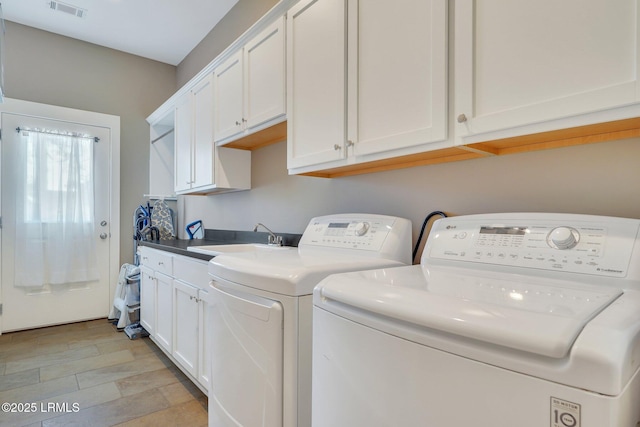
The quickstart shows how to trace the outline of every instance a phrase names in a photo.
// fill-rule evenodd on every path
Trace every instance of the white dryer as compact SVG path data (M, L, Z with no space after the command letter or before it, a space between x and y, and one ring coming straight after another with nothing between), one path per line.
M465 426L520 427L636 427L640 425L640 220L578 215L533 213L476 215L441 219L434 223L420 265L332 275L320 283L314 290L313 337L313 427L399 426L461 427Z
M406 265L411 263L411 222L403 218L363 214L344 214L313 218L301 237L298 248L273 249L265 248L245 253L223 254L212 259L209 266L211 278L209 300L212 305L211 342L212 369L209 396L209 425L213 427L230 426L259 427L305 427L311 425L311 375L312 291L318 282L332 273Z

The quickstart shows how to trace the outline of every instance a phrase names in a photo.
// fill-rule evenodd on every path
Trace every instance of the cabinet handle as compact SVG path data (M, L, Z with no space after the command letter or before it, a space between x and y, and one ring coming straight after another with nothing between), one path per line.
M235 122L236 126L240 126L241 124L241 123L237 121Z
M248 121L244 118L242 118L242 122L245 123Z
M337 151L341 150L343 148L340 145L336 144L334 144L334 150Z
M465 114L460 114L457 118L457 122L459 123L463 123L467 121L467 118Z
M354 146L354 142L352 140L348 140L347 142L347 146L350 147Z

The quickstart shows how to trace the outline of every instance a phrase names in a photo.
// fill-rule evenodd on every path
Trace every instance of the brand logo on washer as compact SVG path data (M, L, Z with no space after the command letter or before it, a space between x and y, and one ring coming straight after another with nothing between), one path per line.
M624 273L622 272L624 271L620 270L605 268L599 268L596 270L600 272L611 273L619 273L617 274Z
M454 225L449 225L445 228L448 229L455 229L458 227Z

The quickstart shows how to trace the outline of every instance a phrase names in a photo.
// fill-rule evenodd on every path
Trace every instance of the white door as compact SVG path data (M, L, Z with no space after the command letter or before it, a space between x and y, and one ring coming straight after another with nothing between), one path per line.
M110 152L111 137L109 128L91 126L63 121L40 119L25 115L2 113L2 224L3 228L1 254L3 268L1 286L3 304L2 321L2 331L9 331L79 321L107 316L111 305L109 276L110 266L111 223ZM58 262L48 262L53 258L45 254L55 254L60 243L43 233L40 247L48 249L35 250L36 245L22 245L24 233L37 227L50 231L61 225L61 220L52 214L29 215L28 210L33 208L37 202L19 191L19 177L25 176L24 168L30 165L40 173L45 166L49 175L42 181L47 188L40 202L44 207L44 199L61 197L71 188L53 177L62 161L58 159L35 164L30 152L22 150L24 157L19 157L19 144L26 144L27 135L24 129L30 129L29 134L42 130L58 133L90 135L90 146L93 154L78 162L83 173L93 176L93 207L85 208L91 218L85 215L74 223L73 227L80 223L93 238L85 239L95 252L95 262L80 263L77 256L72 259L73 271L90 270L83 281L81 274L67 282L64 274L67 268L60 268ZM35 280L27 284L28 280L43 275L43 286L34 286ZM34 257L16 256L24 253L23 246L33 251ZM36 268L36 260L40 260L40 267ZM21 215L18 221L18 212L26 212ZM99 138L95 143L93 137Z

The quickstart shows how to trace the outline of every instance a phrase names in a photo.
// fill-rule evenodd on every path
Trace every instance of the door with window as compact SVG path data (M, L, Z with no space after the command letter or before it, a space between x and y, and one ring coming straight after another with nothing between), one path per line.
M2 173L1 177L2 237L2 331L9 331L107 317L111 303L109 282L111 216L110 202L110 129L63 121L42 119L20 114L2 113Z

